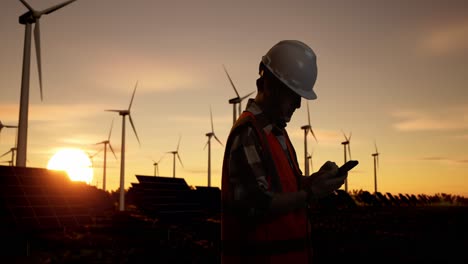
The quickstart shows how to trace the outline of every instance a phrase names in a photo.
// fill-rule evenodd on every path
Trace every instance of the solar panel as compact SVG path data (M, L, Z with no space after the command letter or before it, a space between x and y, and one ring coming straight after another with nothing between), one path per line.
M140 183L132 183L132 187L128 190L128 200L133 202L140 210L150 217L158 218L162 221L179 222L190 221L196 217L200 217L204 212L199 202L194 195L194 191L190 187L183 178L176 178L156 176L135 175Z
M92 204L100 204L95 201L99 197L93 194L95 187L89 186L84 183L71 181L65 172L48 170L43 168L17 167L10 166L0 166L0 229L5 232L31 232L47 230L59 230L65 228L70 228L88 225L92 223L92 211Z

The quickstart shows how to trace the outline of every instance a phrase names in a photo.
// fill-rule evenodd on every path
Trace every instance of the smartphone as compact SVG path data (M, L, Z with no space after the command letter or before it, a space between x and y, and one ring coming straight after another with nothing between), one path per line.
M350 160L348 161L340 167L339 168L337 176L338 175L342 175L349 171L357 165L358 165L359 162L356 160Z

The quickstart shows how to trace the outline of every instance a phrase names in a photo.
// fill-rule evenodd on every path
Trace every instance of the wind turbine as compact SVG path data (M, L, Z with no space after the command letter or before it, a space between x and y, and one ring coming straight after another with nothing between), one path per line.
M351 152L350 147L351 131L348 138L342 130L345 139L346 140L340 143L344 146L344 163L346 163L348 161L347 156L347 151L348 149L349 159L350 161L351 159ZM348 192L348 181L346 177L345 182L345 191Z
M205 145L205 149L207 145L208 147L208 187L211 187L211 138L214 137L218 143L222 146L224 146L223 145L214 132L213 121L211 108L210 106L210 110L211 128L211 132L206 133L206 135L208 138L207 142Z
M175 178L176 166L176 160L175 162L176 155L179 161L183 168L183 164L180 157L178 152L181 138L181 136L179 136L179 138L176 150L174 151L166 152L169 153L173 154L173 178Z
M1 136L1 132L3 128L18 128L18 126L8 125L4 125L0 120L0 134ZM16 145L16 142L15 143Z
M307 136L310 131L316 141L317 142L318 142L316 137L312 129L310 122L310 117L309 106L308 101L306 101L307 105L308 123L307 125L301 126L301 130L302 128L304 131L304 170L305 170L304 174L305 176L309 176L309 165L308 160L307 141Z
M161 160L163 159L164 155L160 157L158 161L156 161L153 159L154 172L154 176L159 176L159 171L158 166Z
M107 158L107 145L108 145L114 156L117 161L117 158L113 149L110 142L110 139L113 126L113 121L115 120L112 120L112 121L109 133L107 140L106 140L96 143L96 145L101 144L105 145L104 146L104 150L103 177L103 184L102 188L105 192L106 190L106 176Z
M93 160L95 156L101 152L101 150L96 151L94 154L92 154L87 151L86 152L91 162L91 167L95 168L94 167L94 162Z
M12 165L10 166L13 166L13 162L15 157L15 151L17 151L17 148L16 147L12 147L10 150L0 156L0 158L4 157L5 156L10 153L11 153L11 162L8 162Z
M134 125L132 118L130 114L130 111L136 90L138 83L138 81L137 81L134 89L130 103L128 109L120 110L104 110L107 111L120 113L118 114L122 116L122 134L121 153L121 157L120 180L120 195L119 210L124 212L125 208L124 204L125 190L125 131L126 117L128 114L129 118L129 119L137 140L141 147L141 144Z
M223 68L237 96L233 98L229 99L229 101L228 102L233 105L233 125L237 119L236 110L236 104L238 104L238 111L239 117L242 111L242 107L241 105L243 100L245 99L254 93L255 92L252 92L242 97L241 98L230 76L227 71L225 66L223 64Z
M372 154L374 162L374 185L375 193L377 193L377 168L379 164L379 159L378 157L380 153L378 152L376 143L374 141L375 149L375 153Z
M308 153L308 154L307 158L310 164L310 173L311 175L314 171L313 169L313 165L312 156L313 150L312 153Z
M18 130L18 140L17 145L18 151L16 159L16 165L22 167L26 167L28 117L29 99L30 77L31 46L32 24L35 24L34 33L39 80L41 101L43 100L42 83L41 55L40 42L40 24L39 22L42 15L47 15L77 0L70 0L43 10L41 12L34 9L24 0L20 0L26 7L30 11L28 11L19 17L19 23L25 25L25 32L23 58L20 103L19 121Z

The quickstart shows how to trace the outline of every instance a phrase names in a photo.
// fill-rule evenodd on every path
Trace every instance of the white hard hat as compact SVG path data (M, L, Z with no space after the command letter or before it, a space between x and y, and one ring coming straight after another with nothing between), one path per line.
M317 69L316 56L313 50L309 46L298 40L284 40L279 42L268 51L266 55L262 56L262 62L269 71L296 93L302 97L308 99L315 99L318 97L313 90L313 88L317 78Z

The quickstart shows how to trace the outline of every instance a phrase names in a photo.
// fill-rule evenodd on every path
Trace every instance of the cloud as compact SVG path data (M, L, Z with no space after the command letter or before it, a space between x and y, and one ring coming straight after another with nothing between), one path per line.
M433 156L427 156L429 157L425 157L421 158L421 160L426 161L435 161L447 163L457 163L468 164L468 159L461 159L445 157Z
M393 116L401 120L393 124L393 126L396 130L403 131L452 131L468 129L468 106L452 106L454 107L442 108L427 111L421 110L408 110L396 111L392 113Z
M196 89L202 86L202 83L206 83L208 76L203 75L200 68L193 67L193 65L185 63L181 66L172 59L148 55L144 56L129 52L118 50L119 55L119 59L110 61L105 55L95 61L92 72L89 73L90 79L97 80L99 87L113 91L118 90L123 92L133 89L138 80L138 90L143 91L157 91L161 92Z
M452 55L468 51L468 20L462 21L452 22L436 28L431 29L429 33L424 36L421 42L422 50L427 53L431 55Z

